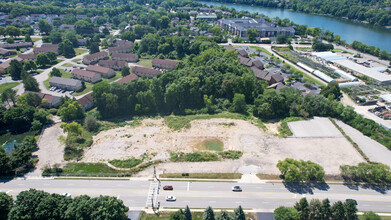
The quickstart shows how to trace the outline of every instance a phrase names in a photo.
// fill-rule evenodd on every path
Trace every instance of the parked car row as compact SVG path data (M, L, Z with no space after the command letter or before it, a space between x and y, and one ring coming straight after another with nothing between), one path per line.
M52 87L51 86L50 91L56 92L63 93L67 92L67 90L61 89L56 87ZM71 96L74 92L75 91L69 91L69 93Z

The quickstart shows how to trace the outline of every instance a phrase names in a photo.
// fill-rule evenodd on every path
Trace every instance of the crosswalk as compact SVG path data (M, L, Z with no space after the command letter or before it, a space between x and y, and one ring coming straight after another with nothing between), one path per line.
M157 201L157 196L159 192L160 182L161 181L155 181L155 180L150 182L150 186L149 189L146 203L146 207L156 207Z

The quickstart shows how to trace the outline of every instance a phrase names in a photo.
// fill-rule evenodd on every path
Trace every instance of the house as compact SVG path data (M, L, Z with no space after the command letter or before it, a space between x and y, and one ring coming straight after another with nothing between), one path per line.
M281 82L277 82L279 83L275 83L267 87L267 89L275 89L278 93L281 89L286 88L288 87Z
M277 83L284 82L284 78L279 74L275 73L274 75L273 73L270 77L269 84L273 84Z
M95 63L103 59L108 59L108 53L104 51L100 51L102 52L98 52L84 57L83 59L83 63L87 65Z
M133 46L133 42L127 40L123 40L117 39L115 40L114 40L113 44L115 47L124 46Z
M98 66L101 66L114 69L115 70L121 70L123 67L128 66L127 62L123 61L115 60L100 60L98 64L100 65Z
M117 81L117 83L126 83L138 78L139 77L135 74L133 73L131 74L126 76Z
M37 54L44 53L51 51L55 52L57 56L59 53L58 48L58 44L44 44L40 47L38 47L33 49L33 53L37 55Z
M42 100L43 105L43 106L47 108L58 107L61 103L61 97L55 96L49 94L37 92L27 91L25 91L24 94L31 93L37 94ZM46 101L43 100L44 98Z
M87 71L88 70L77 69L73 69L72 72L72 77L80 80L92 83L95 83L102 80L101 77L101 75L95 72Z
M110 47L108 48L109 54L116 53L130 53L131 50L133 46L128 45L124 45L122 46L114 47Z
M17 51L7 50L9 49L0 48L0 55L3 56L9 56L18 54L15 52Z
M175 70L176 66L179 63L176 61L162 59L158 59L156 58L152 60L152 64L153 68L168 70Z
M23 48L32 47L33 45L33 43L31 42L21 42L21 43L5 44L0 44L0 48L8 49Z
M14 58L8 60L0 64L0 74L5 74L7 73L7 69L10 65L10 63L12 60L16 60L20 62L22 62L22 59L18 57L14 57Z
M246 50L242 49L236 49L238 50L234 50L237 52L239 56L248 58L248 52L247 54Z
M82 89L82 84L80 80L65 78L59 77L55 77L54 75L49 81L50 86L66 90L75 91Z
M59 26L59 29L66 30L73 30L74 31L75 30L74 25L69 25L63 24Z
M266 80L266 79L269 74L269 72L262 70L259 69L254 66L255 67L251 67L251 69L253 72L255 76L258 80Z
M159 73L159 71L155 69L147 68L139 66L135 66L134 68L133 66L132 72L138 76L141 77L146 76L144 77L152 78L158 75Z
M17 56L23 60L23 62L31 60L35 60L36 59L36 55L34 54L19 54L21 55Z
M239 60L242 65L246 65L248 67L252 67L253 65L253 61L250 59L245 57L239 56L238 55Z
M117 60L129 62L138 62L139 58L140 57L136 54L117 53L112 53L111 56L112 60Z
M248 30L253 29L257 30L257 39L264 38L275 38L280 35L285 35L283 36L289 37L293 36L295 32L294 26L288 27L279 27L276 22L267 22L265 18L228 18L226 19L221 19L217 22L220 27L237 36L243 39L248 39Z
M81 105L84 111L86 111L90 109L94 106L94 99L92 95L92 93L89 93L87 94L81 98L77 100L80 105Z
M97 73L101 75L101 77L108 78L110 78L116 75L115 71L112 69L100 66L94 65L90 65L85 69L88 71Z
M259 69L262 69L260 70L264 69L264 65L262 61L258 60L254 60L253 59L252 64Z
M85 46L87 42L87 39L77 39L78 45L79 46Z

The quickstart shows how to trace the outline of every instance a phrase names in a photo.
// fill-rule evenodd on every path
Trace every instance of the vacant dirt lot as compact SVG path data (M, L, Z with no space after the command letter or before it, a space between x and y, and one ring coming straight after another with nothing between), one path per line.
M190 163L165 163L157 166L157 171L174 173L187 172L229 172L252 173L278 173L275 163L288 157L296 159L310 160L322 165L328 174L339 174L339 165L354 164L365 161L344 137L320 138L279 138L265 133L257 127L246 121L230 119L219 119L197 120L191 122L191 128L180 131L171 131L164 123L164 119L148 119L142 121L142 125L135 127L122 127L102 132L93 138L94 143L84 154L83 162L96 162L114 159L125 159L131 157L139 157L145 153L149 154L156 153L155 159L169 159L169 151L176 152L193 152L198 143L207 140L220 140L224 145L224 150L240 150L244 153L241 159L235 161L229 160L218 162ZM151 168L137 174L141 176L151 176Z

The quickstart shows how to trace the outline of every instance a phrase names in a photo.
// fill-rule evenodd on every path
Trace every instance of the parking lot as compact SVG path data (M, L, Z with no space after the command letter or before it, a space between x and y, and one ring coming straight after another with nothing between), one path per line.
M308 120L298 121L292 122L288 122L288 126L292 132L293 133L292 137L301 138L318 138L343 137L343 136L339 131L331 122L328 118L314 117L314 119Z

